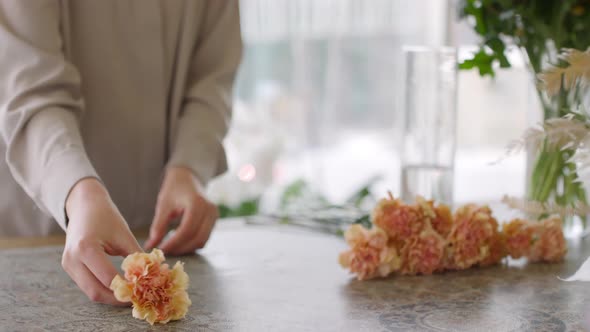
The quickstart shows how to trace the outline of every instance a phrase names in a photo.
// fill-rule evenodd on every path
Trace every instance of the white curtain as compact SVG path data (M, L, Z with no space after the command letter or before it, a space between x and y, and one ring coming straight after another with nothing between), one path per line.
M241 0L242 21L245 41L252 42L294 38L324 38L348 36L372 36L382 34L406 35L418 38L420 42L430 44L439 44L445 41L447 31L448 9L447 0L418 0L414 1L402 0Z

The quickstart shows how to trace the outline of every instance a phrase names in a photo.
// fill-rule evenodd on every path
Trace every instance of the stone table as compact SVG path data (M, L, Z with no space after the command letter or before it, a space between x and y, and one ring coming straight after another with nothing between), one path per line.
M38 246L44 243L24 242L36 248L1 249L0 254L0 331L106 331L110 332L143 330L174 331L528 331L583 331L585 313L590 312L590 289L586 283L560 281L558 277L570 276L590 253L590 240L572 246L565 262L553 265L527 264L521 261L512 261L508 265L428 276L400 277L362 282L354 280L336 264L338 253L346 247L342 239L287 226L255 226L236 222L219 224L206 249L196 256L168 257L169 264L181 259L191 279L189 293L193 303L186 319L163 326L150 327L146 322L132 318L130 308L117 308L90 302L60 268L61 246ZM0 240L0 247L7 248L9 242Z

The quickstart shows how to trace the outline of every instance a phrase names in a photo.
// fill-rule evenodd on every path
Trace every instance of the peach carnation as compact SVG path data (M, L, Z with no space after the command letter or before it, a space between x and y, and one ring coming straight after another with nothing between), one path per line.
M354 224L345 232L345 238L351 249L340 254L339 258L339 262L342 267L347 268L356 275L359 280L363 280L378 277L385 277L400 267L400 259L396 250L394 247L389 247L387 234L383 230L376 228L369 230L360 225Z
M426 200L422 197L418 196L416 200L421 211L423 216L428 217L433 228L439 234L443 237L447 237L452 227L453 223L453 219L451 211L448 205L440 204L435 207L434 201L430 200Z
M442 268L442 264L445 245L445 240L436 232L432 228L428 228L419 235L409 240L402 250L403 263L402 274L407 274L411 275L420 274L428 275Z
M188 296L187 290L189 278L185 271L181 262L177 262L171 270L167 264L161 264L165 259L161 250L153 249L151 253L135 253L126 257L122 264L122 268L125 273L125 280L117 274L111 282L110 288L118 300L124 302L132 302L133 308L133 317L146 320L152 325L157 322L162 324L185 317L191 302Z
M448 268L457 269L464 269L485 261L491 253L490 252L493 238L497 233L498 225L496 220L492 217L491 210L486 206L481 207L474 204L468 204L458 209L455 214L455 221L448 238L447 254L446 252Z
M558 216L540 221L533 226L534 231L533 240L534 238L528 257L531 262L557 262L562 260L567 252L567 245L562 228L562 221Z
M490 240L489 245L489 254L484 260L480 262L480 266L489 266L499 264L508 254L506 247L506 238L502 232L496 231Z
M515 219L507 223L502 226L502 232L506 238L506 247L508 252L511 257L516 259L527 256L533 241L533 234L534 230L532 222L520 219Z
M398 199L394 199L390 193L390 197L379 201L373 212L372 216L373 224L383 229L392 240L399 241L404 241L415 235L419 234L424 227L425 220L417 206L408 205Z

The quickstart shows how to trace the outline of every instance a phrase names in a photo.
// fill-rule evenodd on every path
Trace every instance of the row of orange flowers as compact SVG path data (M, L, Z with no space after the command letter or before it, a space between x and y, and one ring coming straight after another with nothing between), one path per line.
M403 275L430 274L447 270L460 270L478 266L482 267L497 264L508 256L515 258L527 257L530 262L556 262L562 260L568 250L559 217L551 217L541 221L532 221L516 219L504 224L500 228L489 207L470 204L461 207L453 214L448 206L434 203L418 196L414 204L406 204L398 199L394 199L390 193L389 198L383 199L376 206L372 214L372 228L368 229L359 224L352 225L344 234L350 249L340 254L339 261L342 267L349 269L360 280L387 276L393 273L398 273Z

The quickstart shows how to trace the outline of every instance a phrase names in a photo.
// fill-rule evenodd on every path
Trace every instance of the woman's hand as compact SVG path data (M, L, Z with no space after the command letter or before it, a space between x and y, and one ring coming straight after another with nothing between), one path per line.
M66 233L66 242L62 259L62 266L79 287L92 301L115 305L126 305L115 299L113 293L109 288L110 284L117 272L107 255L125 256L142 250L119 211L111 200L106 190L98 180L90 178L79 181L72 189L66 201L66 210L69 218L69 222Z
M204 197L201 184L189 169L180 167L172 167L167 169L159 195L154 219L151 226L149 238L145 244L146 251L158 245L165 253L175 255L187 254L204 247L218 217L217 207ZM167 233L170 222L181 216L180 225L176 228L175 233L160 245L161 241Z

